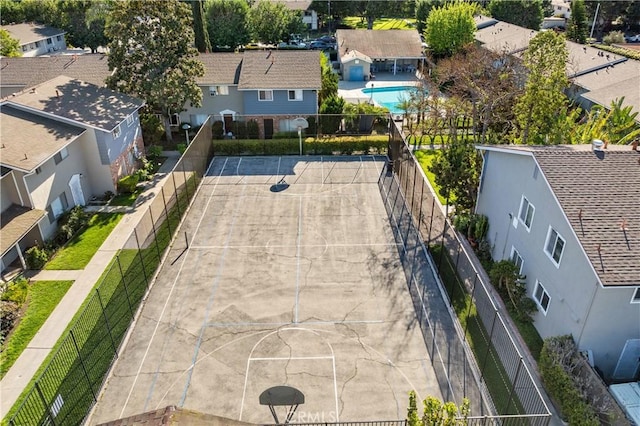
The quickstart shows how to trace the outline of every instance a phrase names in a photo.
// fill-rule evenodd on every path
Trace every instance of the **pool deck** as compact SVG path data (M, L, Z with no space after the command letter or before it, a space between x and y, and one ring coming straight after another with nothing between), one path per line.
M376 78L371 81L339 81L338 90L338 95L344 98L346 102L355 103L365 102L369 101L370 97L362 93L360 89L375 87L410 86L418 84L418 78L416 73L399 73L395 75L388 73L381 72L376 74Z

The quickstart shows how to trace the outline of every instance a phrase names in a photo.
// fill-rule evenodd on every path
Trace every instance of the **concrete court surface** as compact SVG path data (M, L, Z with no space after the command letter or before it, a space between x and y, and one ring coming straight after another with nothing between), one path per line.
M409 391L415 388L420 398L441 395L414 312L391 229L376 182L385 164L383 157L219 157L214 159L174 242L130 336L107 381L89 423L96 424L172 405L252 423L274 423L268 407L259 405L259 394L271 386L286 385L299 389L306 396L291 422L384 420L405 419ZM276 411L282 421L284 407Z

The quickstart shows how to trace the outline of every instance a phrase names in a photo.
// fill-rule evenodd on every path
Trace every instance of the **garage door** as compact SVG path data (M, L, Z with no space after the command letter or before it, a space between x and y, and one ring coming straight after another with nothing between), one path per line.
M354 81L363 81L364 79L364 75L363 66L352 66L351 68L350 66L349 76L349 80Z

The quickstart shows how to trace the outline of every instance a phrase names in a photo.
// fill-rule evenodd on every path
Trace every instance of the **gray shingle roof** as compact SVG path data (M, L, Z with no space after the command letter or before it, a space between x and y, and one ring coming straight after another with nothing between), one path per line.
M62 75L11 97L8 101L21 105L108 131L112 131L115 127L144 105L143 101L133 97Z
M25 236L46 214L44 210L32 209L13 204L0 214L0 231L2 234L2 239L0 239L0 253L3 255Z
M423 56L421 39L417 30L336 30L336 38L339 50L339 56L342 57L351 50L357 50L372 59L419 58Z
M205 65L205 74L197 79L198 84L202 85L211 84L238 84L240 77L240 72L243 56L241 53L201 53L199 56L200 61Z
M319 90L321 86L320 52L304 50L273 50L269 51L244 51L243 60L238 89L243 90L274 89L314 89Z
M28 172L32 171L87 130L86 129L57 121L18 109L8 104L3 104L0 108L0 115L2 123L0 127L0 133L2 144L0 162L3 166Z
M11 86L26 88L45 82L61 75L66 75L101 87L105 86L105 80L111 73L108 68L108 56L101 54L87 54L85 55L59 55L48 57L35 57L1 58L0 63L0 72L2 76L0 80L0 86L4 87Z
M551 187L603 285L608 286L640 286L640 169L640 151L633 151L630 146L611 145L599 156L592 151L590 145L571 145L563 146L529 147Z
M54 27L31 23L22 23L18 24L14 24L0 27L9 32L13 39L17 39L21 45L31 43L55 36L65 34L65 31Z

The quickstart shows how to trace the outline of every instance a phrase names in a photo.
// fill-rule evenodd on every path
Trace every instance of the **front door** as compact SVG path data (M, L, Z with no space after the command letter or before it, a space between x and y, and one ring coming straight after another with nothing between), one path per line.
M264 125L265 139L272 139L273 135L274 124L273 119L264 119Z
M230 114L226 114L223 116L224 124L224 129L225 133L233 132L233 128L232 126L233 120L233 116Z
M78 205L85 206L85 200L80 180L81 176L80 174L76 174L71 177L69 182L69 186L72 193L72 196L74 201L74 205Z

